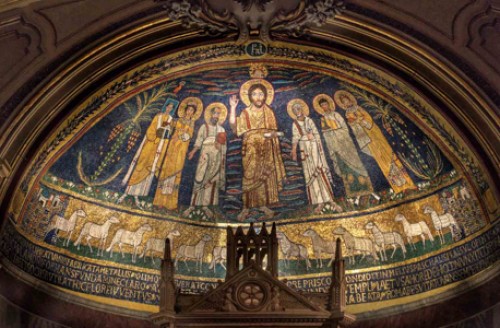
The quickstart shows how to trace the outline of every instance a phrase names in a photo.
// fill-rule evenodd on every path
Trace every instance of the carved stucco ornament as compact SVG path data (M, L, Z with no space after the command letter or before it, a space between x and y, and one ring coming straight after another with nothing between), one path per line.
M267 0L154 0L162 3L171 20L180 20L185 28L189 28L193 26L199 27L205 32L212 35L217 35L234 31L239 31L238 44L246 43L251 36L260 38L264 42L271 42L271 34L277 35L282 34L290 36L299 36L304 34L309 26L322 26L327 19L331 19L342 12L345 8L344 2L339 0L289 0L285 1Z

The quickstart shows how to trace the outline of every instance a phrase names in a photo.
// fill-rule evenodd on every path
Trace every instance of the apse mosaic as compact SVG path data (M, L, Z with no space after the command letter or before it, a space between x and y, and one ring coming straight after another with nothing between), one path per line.
M457 136L416 94L386 74L342 56L289 45L270 46L257 55L244 47L225 44L190 50L148 63L112 82L79 107L53 135L33 163L11 205L11 222L0 241L7 257L22 270L42 280L85 297L99 297L99 301L126 307L119 300L153 306L158 304L157 284L165 237L170 239L180 289L195 293L206 290L225 275L225 227L277 222L280 248L280 276L297 289L321 291L328 287L336 237L342 239L348 274L348 304L355 305L422 294L466 278L486 268L498 258L494 228L483 234L488 223L476 193L488 188L470 155L456 148ZM449 269L434 269L435 263L449 264Z

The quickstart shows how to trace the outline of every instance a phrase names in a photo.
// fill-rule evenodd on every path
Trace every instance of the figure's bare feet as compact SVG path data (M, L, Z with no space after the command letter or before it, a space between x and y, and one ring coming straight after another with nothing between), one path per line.
M204 207L203 210L207 217L211 219L212 217L213 219L214 215L213 211L208 208L209 207Z
M265 216L265 219L272 219L274 216L274 211L273 211L270 209L264 206L259 209L263 212L264 212Z
M243 221L248 217L249 213L249 209L243 209L239 215L237 216L237 220L241 222Z
M316 214L320 214L322 211L325 205L324 203L320 203L314 210L315 215Z
M183 217L188 217L190 213L194 210L194 207L190 206L189 208L185 210L182 214Z
M134 196L135 205L140 209L144 209L143 208L137 196Z
M342 212L343 210L343 208L341 206L334 202L331 202L332 209L336 212Z

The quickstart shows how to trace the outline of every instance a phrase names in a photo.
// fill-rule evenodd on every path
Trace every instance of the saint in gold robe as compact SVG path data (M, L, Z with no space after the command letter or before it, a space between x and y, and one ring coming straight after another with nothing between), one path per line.
M352 129L360 147L363 152L373 157L395 193L401 192L407 189L416 188L410 176L408 175L401 162L393 151L386 138L378 126L373 121L372 117L365 110L358 106L352 106L346 110L346 117Z
M176 210L178 207L178 197L181 178L182 173L189 144L194 132L194 123L192 120L181 118L174 124L174 131L171 138L159 173L158 186L153 202L154 205L172 210Z
M136 196L147 196L150 190L153 178L157 171L160 164L160 159L163 158L168 145L168 139L166 139L166 132L165 128L168 124L169 115L164 113L158 113L150 124L142 141L140 146L135 155L127 173L122 182L126 186L125 194Z

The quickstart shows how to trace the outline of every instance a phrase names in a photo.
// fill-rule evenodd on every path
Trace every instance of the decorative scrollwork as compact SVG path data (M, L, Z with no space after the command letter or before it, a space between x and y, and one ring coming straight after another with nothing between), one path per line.
M201 28L207 33L213 35L217 35L237 29L237 25L231 13L226 10L220 13L213 10L206 0L155 0L155 2L166 2L163 6L167 13L169 18L174 21L178 20L181 21L183 26L187 28L190 28L194 26Z
M346 8L342 0L297 0L290 2L274 2L270 0L226 0L218 1L216 5L214 0L154 0L158 2L166 2L163 6L166 10L170 19L181 21L184 27L196 26L213 35L227 33L233 31L239 31L237 43L241 44L247 42L251 35L260 37L265 42L271 42L271 33L282 34L297 36L304 34L309 26L320 26L326 23L327 19L332 19Z
M313 25L319 27L325 24L328 19L333 19L335 16L340 14L345 9L345 5L343 1L335 0L315 0L311 1L301 1L298 7L292 12L279 14L272 23L272 30L279 32L285 32L297 37L306 33L308 28Z

